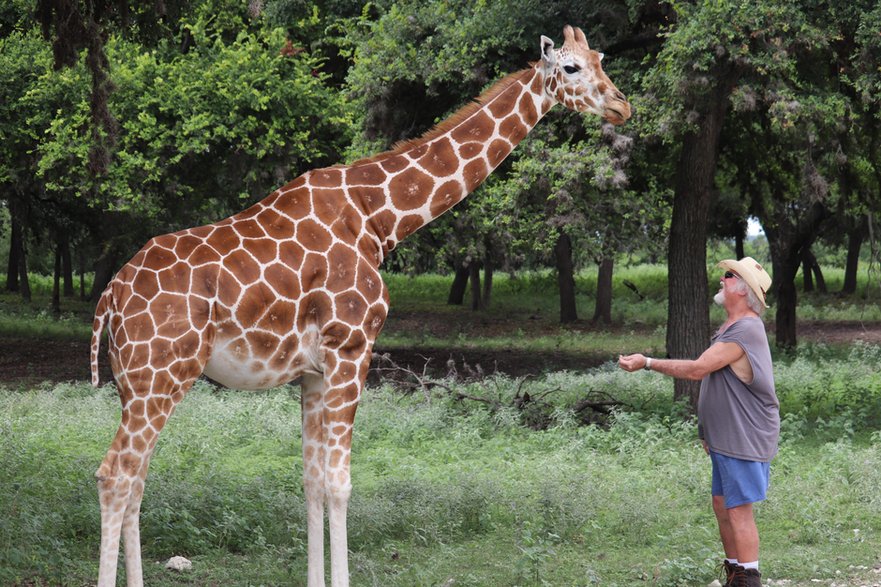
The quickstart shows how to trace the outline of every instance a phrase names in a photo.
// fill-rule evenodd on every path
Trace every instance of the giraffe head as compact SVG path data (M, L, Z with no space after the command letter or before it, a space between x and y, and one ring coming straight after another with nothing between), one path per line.
M591 49L582 30L567 25L564 29L564 45L555 51L553 41L545 36L541 36L542 62L545 72L545 88L550 97L572 110L593 113L616 125L622 124L631 116L631 107L625 96L621 93L604 72L601 65L603 54Z

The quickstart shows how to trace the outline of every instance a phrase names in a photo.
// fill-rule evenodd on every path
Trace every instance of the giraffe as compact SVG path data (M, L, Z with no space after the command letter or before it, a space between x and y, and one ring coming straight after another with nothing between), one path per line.
M90 353L92 384L98 386L99 345L105 327L108 331L108 354L122 406L121 423L96 473L101 513L99 587L115 586L120 542L123 538L128 587L142 585L139 514L149 462L160 433L175 408L201 373L228 387L246 390L264 389L301 379L303 483L307 510L308 587L324 586L324 515L327 508L332 587L348 586L346 511L351 490L350 453L354 418L369 367L373 344L386 318L390 299L378 269L385 256L401 240L452 207L476 188L557 102L574 111L593 113L616 125L630 118L630 104L601 69L602 54L590 49L582 30L566 26L561 49L542 35L540 60L505 78L422 137L396 145L392 150L354 163L309 171L244 211L216 223L152 238L112 279L96 306Z

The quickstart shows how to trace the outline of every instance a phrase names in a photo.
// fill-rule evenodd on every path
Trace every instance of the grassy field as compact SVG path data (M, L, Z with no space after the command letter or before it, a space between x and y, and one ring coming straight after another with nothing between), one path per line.
M349 517L351 584L388 587L421 585L470 586L692 586L710 583L720 554L708 495L710 464L696 441L694 423L672 399L672 380L650 373L625 374L609 363L587 371L551 372L525 381L498 377L473 382L445 381L456 392L498 400L496 406L455 399L438 388L430 395L404 395L387 384L367 389L356 422L352 467L354 490ZM219 390L201 381L182 403L164 431L153 460L141 517L147 585L303 585L305 581L305 516L301 479L298 387L254 393ZM757 507L762 539L762 566L766 578L791 580L790 585L872 584L839 581L879 562L881 536L881 347L863 344L833 345L802 344L796 354L775 354L775 372L783 419L780 453L773 464L770 498ZM84 383L0 388L0 585L87 585L95 582L100 531L94 473L119 422L119 404L112 386L95 390ZM378 344L390 347L456 346L584 353L664 347L666 269L646 265L616 271L614 326L604 331L556 325L556 285L552 274L496 275L493 308L479 315L446 305L449 277L388 275L393 312ZM60 322L47 311L47 291L37 286L34 304L21 307L11 295L0 296L0 336L81 339L88 337L91 308L84 302L69 303ZM879 320L881 311L871 299L805 296L798 311L801 320ZM613 397L622 403L617 412L585 426L571 407L590 393ZM590 317L594 274L586 271L578 276L579 312ZM193 571L173 574L160 564L174 554L193 559ZM544 400L523 412L508 406L518 388ZM623 281L633 282L645 299L640 302ZM430 327L417 327L427 314L435 316ZM826 269L827 280L833 288L837 273Z
M694 426L671 401L671 381L650 373L626 374L609 365L584 373L556 373L522 384L533 395L550 392L550 428L540 432L525 427L517 410L458 402L443 393L405 396L386 386L368 389L358 414L353 453L354 494L348 518L353 585L400 586L427 585L705 585L712 579L719 554L708 494L710 463L696 442ZM154 458L143 507L142 532L148 585L302 585L305 577L305 523L300 464L298 388L281 388L263 393L224 392L201 382L180 406L163 433ZM762 563L766 576L807 583L876 563L881 536L881 379L877 372L880 348L859 345L846 357L832 361L809 355L776 365L784 416L781 449L773 466L771 497L757 508L763 538ZM94 580L100 528L93 474L118 423L118 401L111 386L95 390L84 384L62 384L0 395L0 576L3 585L83 585ZM601 426L579 426L569 407L589 390L611 394L630 405ZM497 378L473 383L448 383L470 395L509 398L521 382ZM195 570L178 576L158 564L174 554L192 558Z

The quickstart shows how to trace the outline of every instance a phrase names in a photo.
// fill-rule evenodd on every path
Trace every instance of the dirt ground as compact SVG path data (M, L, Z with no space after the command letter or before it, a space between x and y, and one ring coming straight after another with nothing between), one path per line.
M378 355L387 353L396 364L421 372L428 361L428 372L435 375L446 373L448 362L452 360L459 372L479 369L484 373L498 372L518 376L552 370L573 369L585 369L613 359L612 355L576 355L557 352L535 353L458 348L385 349L379 344L376 349L373 366L378 367ZM0 337L0 384L17 386L38 384L45 381L58 382L89 380L89 343L85 341L73 341L38 339L13 339ZM845 343L860 340L881 345L881 323L835 322L799 324L799 340L828 343ZM451 330L465 327L465 323L446 315L427 320L425 316L413 316L399 314L394 318L396 331L427 330L442 336ZM479 319L470 318L466 328L477 336L481 333L498 333L506 328L503 319ZM104 345L102 349L101 381L110 381L111 375ZM583 330L587 336L593 328L588 322L574 325L573 330ZM528 331L532 334L552 327L538 323Z

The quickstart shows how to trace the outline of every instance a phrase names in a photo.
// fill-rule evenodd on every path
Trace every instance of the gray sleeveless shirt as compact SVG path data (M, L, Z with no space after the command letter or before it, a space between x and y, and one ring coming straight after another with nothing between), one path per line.
M711 450L720 454L744 460L769 462L777 452L780 423L779 414L779 403L776 395L769 344L762 319L755 317L748 317L740 319L713 337L712 342L734 342L744 350L752 368L753 378L749 383L743 383L728 366L710 374L702 380L698 405L698 421L699 437L706 441Z

